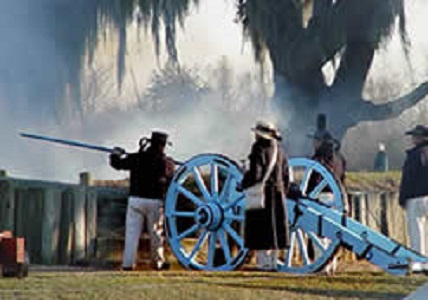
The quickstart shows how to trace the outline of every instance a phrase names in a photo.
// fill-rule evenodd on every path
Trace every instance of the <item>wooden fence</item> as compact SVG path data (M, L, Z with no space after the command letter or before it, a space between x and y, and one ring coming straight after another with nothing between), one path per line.
M79 184L66 184L62 183L17 179L5 176L4 172L0 172L0 230L12 230L15 234L26 238L27 248L31 263L44 264L76 264L81 262L97 260L120 260L121 251L123 246L127 191L126 187L93 186L88 173L83 173ZM403 210L398 204L398 192L393 190L384 191L380 190L360 191L354 189L347 193L351 204L351 216L360 222L404 244L408 243L406 218Z
M351 206L351 217L373 229L405 245L408 243L407 224L405 212L398 204L398 192L384 191L354 191L348 192L348 196Z
M81 262L95 255L96 247L97 214L97 191L88 184L89 178L88 174L82 174L80 184L70 184L10 178L2 170L0 178L0 230L12 230L16 236L25 236L26 247L31 263L48 264L73 264Z

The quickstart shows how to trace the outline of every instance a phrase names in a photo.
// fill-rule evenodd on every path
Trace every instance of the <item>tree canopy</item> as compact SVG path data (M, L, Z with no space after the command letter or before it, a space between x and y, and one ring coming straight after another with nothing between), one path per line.
M298 127L306 126L315 119L317 113L325 111L330 119L335 119L335 133L340 140L349 128L365 120L381 120L395 117L424 98L428 91L428 85L423 83L408 94L383 104L375 104L362 98L362 91L376 51L390 39L397 27L406 54L410 45L406 30L405 0L228 0L235 2L237 18L242 24L245 34L253 46L255 58L261 63L269 59L272 65L275 90L273 100L281 112L290 111L296 112L288 122ZM76 110L81 109L81 75L84 64L92 62L98 45L107 30L114 30L118 37L116 61L118 89L123 81L126 63L127 27L133 21L152 36L157 57L164 49L168 56L170 64L178 66L179 56L176 41L177 28L184 25L185 19L198 4L198 0L42 0L22 0L36 13L43 11L44 22L48 25L46 30L53 37L55 46L66 62L64 69L56 79L55 93L47 95L57 99L66 94L73 100ZM323 67L327 64L334 65L334 81L327 85Z

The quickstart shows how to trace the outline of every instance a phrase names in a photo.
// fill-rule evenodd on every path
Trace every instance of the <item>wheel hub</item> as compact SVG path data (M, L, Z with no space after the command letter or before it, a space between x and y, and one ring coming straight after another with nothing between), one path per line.
M208 229L212 231L215 230L219 228L223 219L223 209L218 204L214 203L209 203L207 204L199 207L196 211L195 217L195 221L203 227Z

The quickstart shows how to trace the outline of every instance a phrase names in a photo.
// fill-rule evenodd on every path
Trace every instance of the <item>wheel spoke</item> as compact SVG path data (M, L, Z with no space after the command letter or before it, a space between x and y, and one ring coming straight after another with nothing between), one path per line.
M303 259L303 263L306 265L309 265L310 263L307 251L307 246L303 237L302 231L299 229L297 229L297 238L299 246L299 249Z
M309 181L310 177L312 174L313 170L312 166L309 166L305 171L305 172L300 185L300 189L303 195L304 193L305 195L306 191Z
M233 177L231 174L228 174L226 180L225 180L223 185L222 188L219 198L222 203L228 199L224 199L227 195L228 192L230 188Z
M236 215L232 213L226 213L225 216L225 218L233 221L243 222L245 218L244 217L243 215Z
M243 240L233 228L228 224L227 223L223 223L223 227L226 232L230 235L241 248L244 248L244 242Z
M185 211L175 211L170 214L171 217L177 217L194 218L195 216L195 212Z
M183 239L183 238L187 237L198 230L200 227L200 225L199 224L195 224L188 229L180 234L177 238L179 240Z
M292 260L294 252L295 243L296 239L296 233L297 232L293 231L290 236L290 244L289 249L286 256L285 263L287 267L291 267Z
M211 166L211 173L210 177L211 183L211 196L215 199L218 194L218 168L216 164L212 163Z
M198 168L193 166L192 171L196 185L197 185L205 200L206 198L207 202L211 197L207 189L202 176L200 173Z
M188 263L189 263L200 249L201 247L204 243L208 234L208 231L204 231L198 239L195 245L192 250L192 251L188 257Z
M192 201L195 205L200 206L205 204L196 196L191 192L183 187L184 186L178 185L177 190L181 193L187 198Z
M228 245L226 232L224 230L220 230L218 234L221 245L225 256L226 263L230 263L229 262L231 259L231 255L229 245Z
M208 262L207 262L209 267L213 267L214 263L215 249L216 247L217 235L215 231L212 231L210 234L210 238L208 246Z
M309 232L307 233L310 238L319 249L321 251L324 253L326 251L326 247L322 241L312 232Z
M292 183L294 182L294 167L289 165L288 167L289 175L289 182Z
M313 190L310 194L309 197L311 198L315 198L322 190L324 188L327 186L327 180L325 179L323 179Z
M241 194L236 198L238 199L233 200L225 206L224 205L224 210L227 210L231 208L236 206L239 203L245 200L245 196L243 193Z

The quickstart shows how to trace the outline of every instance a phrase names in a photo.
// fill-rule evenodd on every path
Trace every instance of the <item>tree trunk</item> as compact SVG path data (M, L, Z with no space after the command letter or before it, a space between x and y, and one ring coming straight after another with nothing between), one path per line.
M344 94L352 98L359 98L361 96L368 73L373 60L375 49L371 44L363 42L348 42L344 53L342 56L339 68L337 71L335 79L332 87L333 93L338 94L341 98Z

